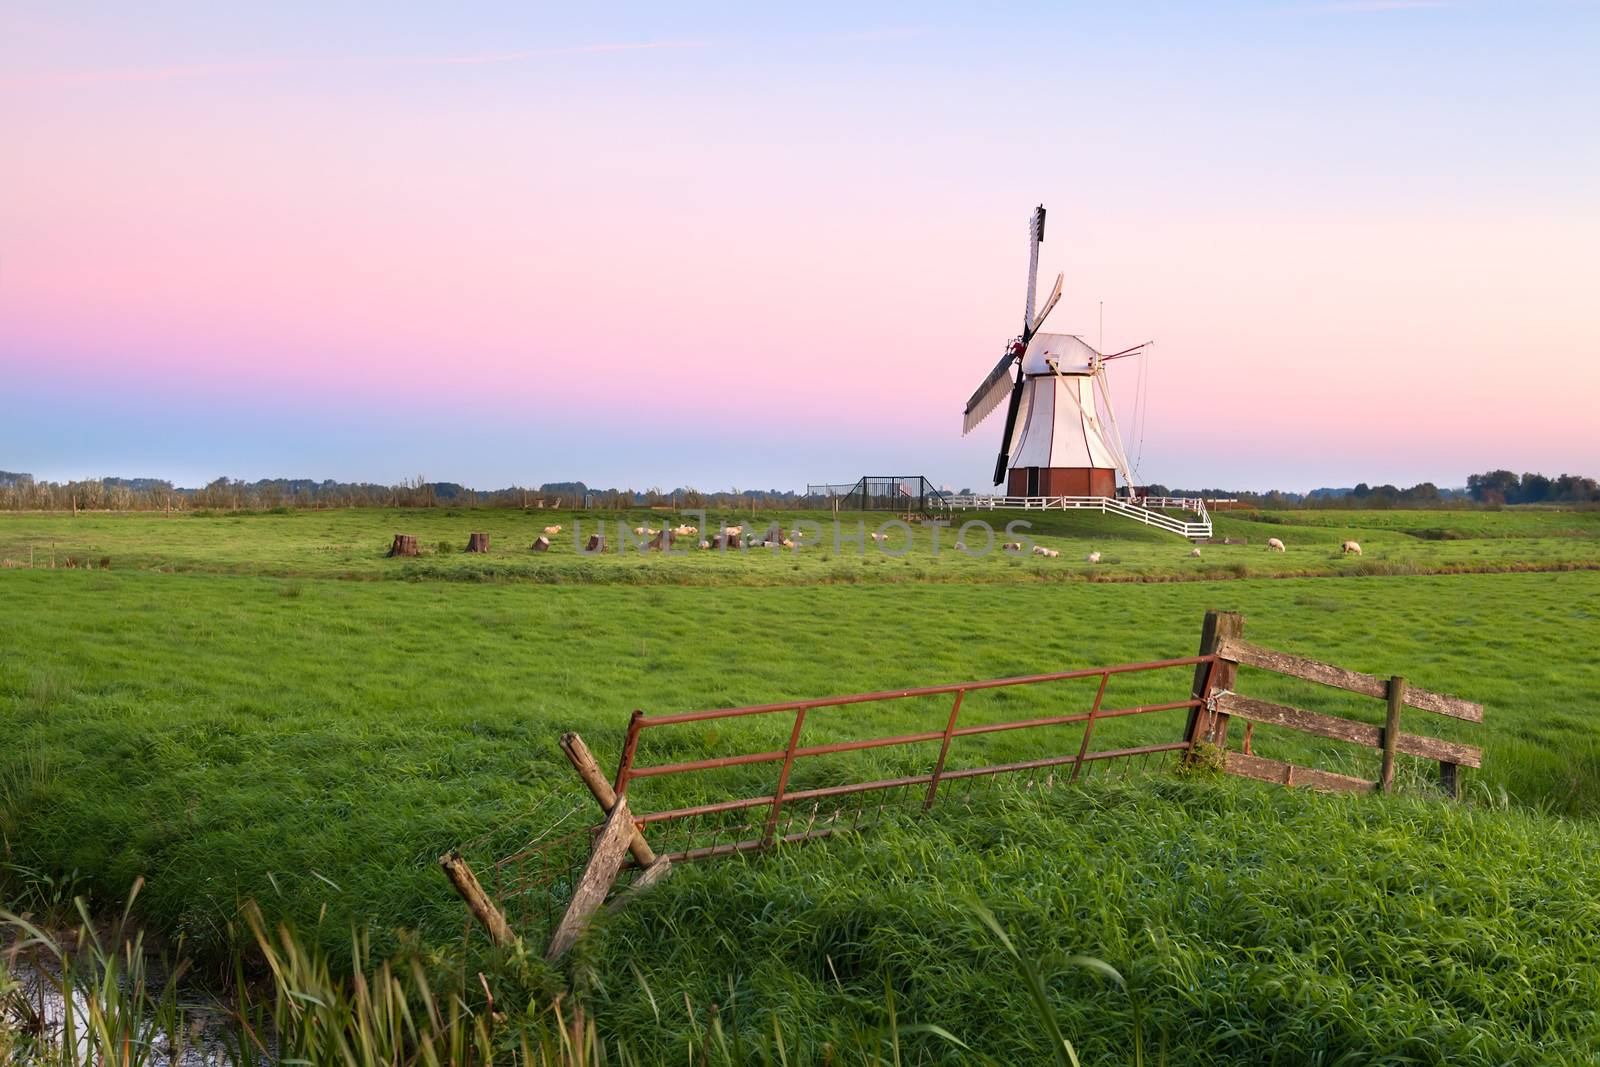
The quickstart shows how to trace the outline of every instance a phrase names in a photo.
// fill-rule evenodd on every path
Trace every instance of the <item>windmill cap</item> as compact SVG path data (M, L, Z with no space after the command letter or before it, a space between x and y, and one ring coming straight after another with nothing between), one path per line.
M1046 333L1038 333L1031 338L1022 361L1024 374L1046 374L1053 373L1049 361L1053 360L1062 374L1090 374L1092 361L1100 354L1077 335Z

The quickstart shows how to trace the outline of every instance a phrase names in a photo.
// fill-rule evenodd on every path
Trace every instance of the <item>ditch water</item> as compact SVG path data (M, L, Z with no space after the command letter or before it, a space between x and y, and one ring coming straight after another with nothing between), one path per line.
M75 982L69 996L64 995L60 965L52 958L35 953L23 953L0 962L0 990L7 989L6 975L13 984L8 993L0 991L0 1026L10 1026L22 1041L17 1064L87 1064L105 1062L89 1035L94 1015L89 996ZM122 999L118 1010L139 1012L138 1019L118 1028L132 1036L130 1043L137 1046L116 1061L155 1067L236 1067L240 1036L232 1027L232 1016L213 1001L180 993L177 1003L176 1035L168 1020L160 1019L145 1006L137 1007ZM265 1067L271 1060L258 1054L252 1067ZM70 1018L73 1049L66 1049ZM127 992L119 986L118 1000Z

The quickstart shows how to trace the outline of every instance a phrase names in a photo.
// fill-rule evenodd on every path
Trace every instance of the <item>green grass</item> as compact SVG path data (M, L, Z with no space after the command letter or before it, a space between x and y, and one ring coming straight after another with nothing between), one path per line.
M465 842L478 863L591 809L554 741L572 728L612 767L629 713L714 707L1191 655L1205 609L1241 610L1254 641L1485 703L1481 727L1408 710L1407 729L1483 746L1486 766L1465 776L1474 804L1506 795L1512 812L1454 811L1446 804L1323 800L1261 788L1168 783L1127 794L1141 875L1093 897L1081 879L1118 871L1078 817L1092 790L1045 811L1036 836L1065 842L1052 853L1013 824L1028 813L984 810L759 862L682 873L595 948L604 1033L647 1040L635 979L618 954L629 945L657 997L706 1005L759 970L748 1004L779 1004L770 977L794 958L775 951L740 962L681 940L699 893L727 897L702 923L756 943L759 922L818 922L810 871L855 902L831 912L879 950L845 991L820 991L792 1019L797 1051L833 1025L881 1034L886 979L905 1022L964 1023L990 1001L998 948L967 945L942 972L916 961L924 924L943 930L954 911L872 906L866 894L931 893L904 865L927 864L928 878L981 895L1040 960L1079 950L1113 961L1150 997L1152 1023L1195 1048L1255 1058L1259 1034L1293 1022L1297 1049L1372 1049L1383 1033L1439 1033L1480 961L1464 956L1438 977L1411 948L1407 970L1335 970L1324 987L1316 967L1362 942L1354 914L1449 881L1424 869L1420 842L1448 842L1447 861L1475 875L1498 912L1462 914L1454 896L1405 920L1430 937L1496 941L1534 987L1557 972L1518 878L1533 879L1557 916L1570 902L1538 869L1565 848L1571 863L1548 862L1594 894L1592 819L1600 810L1600 551L1588 512L1424 513L1473 533L1460 541L1419 537L1402 513L1313 513L1343 526L1219 516L1219 535L1250 537L1250 546L1207 546L1196 562L1179 539L1099 516L1034 514L1040 541L1062 546L1062 560L930 558L927 530L909 558L796 556L579 559L563 531L550 558L525 552L534 529L573 515L431 511L314 512L256 516L0 515L0 559L111 557L111 570L0 569L0 903L41 881L115 908L142 874L138 918L215 965L251 937L239 918L247 901L300 926L316 951L349 961L351 925L370 927L375 950L459 939L462 911L433 865L439 852ZM1180 951L1134 936L1158 916L1170 935L1203 897L1195 871L1223 871L1225 856L1262 860L1252 892L1278 902L1255 942L1206 919ZM1526 1060L1537 1042L1593 1032L1550 990L1482 1015L1483 1048ZM807 720L808 743L942 727L948 704L925 700L820 712ZM663 729L640 750L644 763L742 751L786 737L787 719ZM1127 1007L1107 987L1057 975L1052 984L1092 1047L1109 1050ZM1379 723L1381 703L1244 670L1239 691ZM1261 728L1255 751L1372 778L1376 753ZM834 756L796 767L796 788L865 773L920 773L933 760L929 749ZM1076 749L1077 726L959 742L951 766ZM969 697L966 723L1086 706L1093 686ZM712 780L640 783L635 803L645 809L769 786L769 768L747 768ZM484 559L449 551L406 562L381 558L394 531L461 547L471 529L489 530L497 550ZM1101 723L1095 747L1180 737L1182 711ZM1118 678L1106 694L1111 705L1182 698L1188 672ZM1037 1029L1011 1006L972 1034L992 1056L1015 1051ZM1372 873L1387 854L1419 880L1357 892L1339 857ZM1022 898L988 890L1043 880L1081 887L1097 914L1029 888ZM1021 833L1015 857L955 860L980 837ZM1257 1027L1231 1037L1198 1038L1200 1020L1228 1017ZM1596 971L1579 952L1563 989L1592 989ZM1326 934L1320 957L1295 940L1295 921ZM1399 1021L1387 1032L1357 1024L1389 1004ZM1180 821L1196 803L1221 813L1200 830ZM1421 792L1432 769L1406 760L1404 782ZM1067 559L1095 547L1108 557L1098 569ZM1336 554L1347 535L1367 548L1359 561ZM1216 835L1217 857L1185 850ZM1274 534L1291 545L1282 555L1261 547ZM1094 939L1115 926L1124 942Z
M1249 545L1206 545L1196 560L1183 539L1112 516L1074 512L975 512L958 514L953 527L940 531L937 555L931 526L893 532L888 556L864 537L887 517L846 515L838 538L826 513L786 512L712 515L756 529L775 519L787 528L813 522L820 530L796 549L725 554L695 551L687 540L673 556L619 551L618 528L678 522L677 513L638 511L622 513L435 509L413 510L346 509L257 515L140 513L64 515L0 514L0 561L40 566L109 559L112 569L363 579L526 581L554 584L769 585L921 582L1010 584L1035 581L1224 579L1238 577L1447 573L1600 568L1600 511L1263 513L1270 523L1241 513L1216 515L1217 537L1248 538ZM998 552L976 558L953 550L961 522L990 522L1002 543L1007 522L1026 522L1025 536L1062 554L1054 560ZM1393 524L1409 514L1418 522L1460 524L1464 537L1450 540L1428 539ZM587 534L603 523L612 551L598 558L579 554L573 533ZM396 532L415 534L424 554L412 560L384 558ZM541 529L560 523L549 553L535 554L529 547ZM490 554L463 553L470 531L490 533ZM1338 547L1347 538L1361 542L1365 555L1344 557ZM1273 535L1287 541L1286 553L1269 553L1264 546ZM1084 562L1091 550L1103 554L1098 566ZM988 544L974 531L969 548Z
M1041 799L1001 794L978 800L967 819L920 819L896 831L783 850L776 857L691 866L602 925L582 950L608 1030L652 1043L665 1061L704 1021L704 1004L717 1002L724 1025L788 1035L792 1062L818 1062L850 1032L841 1019L882 1024L890 997L901 1023L934 1023L1000 1064L1047 1062L1046 1033L1018 965L973 916L973 901L985 902L1040 974L1060 1027L1087 1064L1129 1063L1138 1003L1144 1044L1174 1063L1588 1063L1600 1039L1600 905L1592 892L1600 873L1600 831L1591 823L1560 825L1527 813L1464 809L1425 801L1311 796L1239 784L1166 781L1059 790ZM953 1050L943 1038L919 1033L902 1038L907 1062L945 1059ZM1126 976L1133 999L1070 956L1102 958Z

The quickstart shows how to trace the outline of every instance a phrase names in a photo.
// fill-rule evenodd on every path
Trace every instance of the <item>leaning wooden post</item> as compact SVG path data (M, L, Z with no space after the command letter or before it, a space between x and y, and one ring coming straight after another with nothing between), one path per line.
M597 762L577 732L567 732L562 735L559 742L563 751L602 809L609 816L618 803L618 798L611 784L602 773ZM657 862L657 857L640 832L635 828L629 842L629 850L640 867L649 867Z
M1382 764L1379 782L1380 792L1387 793L1392 792L1395 766L1396 748L1400 733L1401 712L1406 692L1406 680L1400 676L1391 676L1387 688L1387 714L1382 736Z
M1240 613L1213 611L1205 613L1198 656L1214 655L1227 638L1242 638L1244 619ZM1213 693L1225 689L1231 689L1237 673L1237 663L1218 659L1213 663L1196 664L1190 699L1205 700ZM1225 747L1228 716L1220 714L1213 716L1203 705L1191 709L1184 738L1192 748L1197 742L1209 740L1221 747Z
M505 918L483 890L475 875L457 850L452 850L439 857L440 866L473 915L486 930L493 944L500 948L508 947L515 943L516 938Z
M547 959L554 960L565 954L582 932L589 919L603 903L621 869L628 847L629 835L638 833L625 798L618 798L594 846L588 863L578 883L571 900L552 936L546 955Z

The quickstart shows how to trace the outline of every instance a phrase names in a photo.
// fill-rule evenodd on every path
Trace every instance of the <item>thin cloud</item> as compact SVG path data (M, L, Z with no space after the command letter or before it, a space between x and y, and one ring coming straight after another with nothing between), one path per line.
M401 61L401 65L421 66L444 65L465 65L521 62L535 59L577 55L656 50L712 47L713 41L660 41L650 42L606 43L497 53L474 54L425 58Z
M332 63L280 61L251 61L180 64L156 67L106 68L39 72L0 79L0 89L57 89L119 83L147 83L238 74L278 72L328 66L343 68L450 66L524 62L542 59L641 51L712 47L713 41L649 41L643 42L609 42L495 53L423 57L376 62L357 60L336 61Z
M1340 2L1331 2L1301 9L1316 13L1335 14L1383 12L1393 11L1447 8L1457 6L1450 0L1344 0Z

